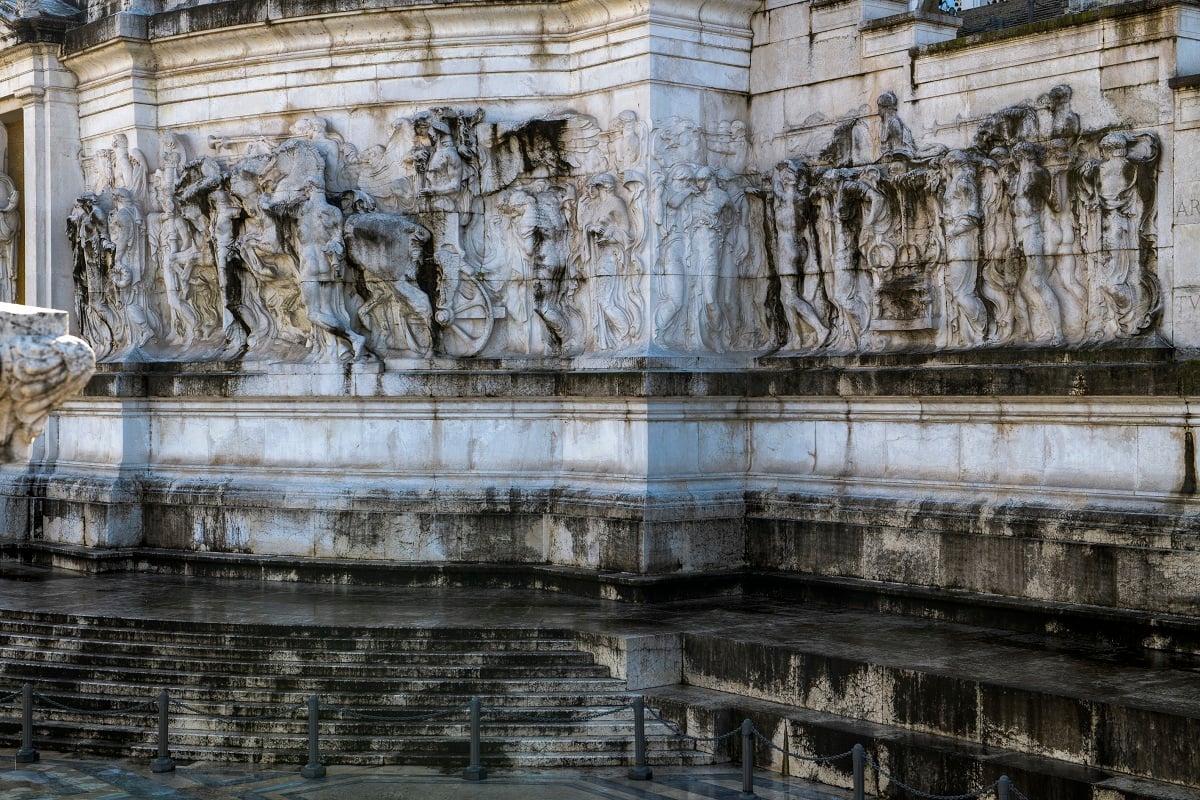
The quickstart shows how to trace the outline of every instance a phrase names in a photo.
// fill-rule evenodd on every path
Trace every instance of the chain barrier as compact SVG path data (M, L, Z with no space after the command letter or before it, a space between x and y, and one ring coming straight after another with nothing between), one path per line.
M320 766L315 757L316 740L311 729L315 721L316 709L339 714L349 718L377 722L415 722L450 717L472 709L471 704L417 715L396 716L366 713L351 708L319 704L313 694L309 701L285 709L257 715L225 715L203 710L178 700L170 700L169 705L203 717L231 722L277 720L288 718L308 706L310 714L310 745L314 752L306 769L316 769ZM941 795L925 792L909 785L890 774L869 754L863 753L863 761L891 784L923 800L973 800L990 793L1004 782L1008 785L1008 791L1019 800L1030 799L1004 778L975 791L954 795ZM554 720L541 715L493 706L487 708L493 717L492 724L522 720L556 724L589 721L635 708L634 704L625 704L580 715ZM112 717L152 710L164 714L157 698L135 704L121 709L97 710L72 707L38 692L32 692L30 696L51 707L72 713ZM724 734L709 737L695 736L684 732L679 725L665 718L653 706L644 706L644 713L663 725L675 735L695 742L720 743L744 731L740 725ZM812 763L831 763L854 755L855 749L830 756L810 756L789 751L776 744L748 721L752 735L773 750L789 757ZM0 696L0 705L7 704L24 693L23 689ZM473 736L477 736L478 718L472 716ZM856 776L861 770L861 765L856 764ZM478 699L473 699L472 703L478 706Z
M653 718L667 727L673 734L698 742L720 742L728 739L740 732L740 726L726 733L721 735L710 737L700 737L685 733L682 730L678 725L664 718L652 706L646 706L646 713Z
M770 739L765 736L755 727L752 731L755 737L767 745L772 749L787 756L808 762L817 763L828 763L850 757L853 753L853 749L839 754L827 756L807 756L789 751L777 745Z
M568 717L560 719L547 719L545 716L531 713L507 710L502 707L484 707L493 717L490 724L496 724L511 721L524 721L559 724L573 722L583 722L611 715L634 707L630 704L624 705L601 710L584 715Z
M999 785L999 780L987 786L969 793L954 795L938 795L924 792L908 785L886 772L868 753L864 759L877 773L891 783L912 794L925 800L970 800L989 793Z
M85 714L107 717L113 717L137 712L152 708L157 710L157 699L152 699L123 709L101 710L78 708L61 703L35 691L33 697L54 708L72 713Z
M250 714L240 715L224 715L199 709L181 701L172 699L169 703L175 707L206 718L229 722L246 721L268 721L288 719L298 711L306 707L305 703L298 704L291 707L274 712L255 715Z
M321 710L341 714L356 719L380 722L411 722L442 718L459 714L467 710L469 706L461 706L419 715L405 716L388 716L363 713L350 708L320 705Z

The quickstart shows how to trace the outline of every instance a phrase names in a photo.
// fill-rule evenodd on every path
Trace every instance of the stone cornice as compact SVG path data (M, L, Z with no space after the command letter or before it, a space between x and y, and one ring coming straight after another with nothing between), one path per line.
M436 34L439 39L451 39L462 33L477 34L480 7L489 9L489 23L500 33L510 26L522 31L532 28L544 37L564 39L631 20L642 19L724 28L749 34L750 17L762 7L762 0L723 0L698 4L681 0L642 0L617 4L591 0L552 0L548 2L527 2L523 0L457 0L453 3L422 0L367 0L351 3L341 0L231 0L227 2L208 3L146 16L144 37L153 40L194 35L202 32L306 20L384 14L408 20L437 19ZM103 44L128 32L118 30L115 15L80 26L66 33L63 53L68 56Z
M1200 361L1184 359L1166 347L1130 347L1066 352L1046 349L976 351L968 353L867 355L839 357L761 357L741 366L697 363L695 359L632 358L591 369L572 369L569 363L549 359L525 363L480 359L458 369L406 371L357 370L348 383L342 369L332 372L300 367L262 367L231 363L101 364L84 394L91 397L211 398L301 396L319 398L455 397L672 399L707 397L759 398L782 397L835 398L859 397L995 398L999 397L1160 399L1200 396Z

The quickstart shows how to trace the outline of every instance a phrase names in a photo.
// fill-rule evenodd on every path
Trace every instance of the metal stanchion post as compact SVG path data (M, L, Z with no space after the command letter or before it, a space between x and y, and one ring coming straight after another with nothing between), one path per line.
M753 786L754 752L753 734L754 726L750 719L745 719L741 725L742 737L742 761L743 773L742 790L738 796L738 800L752 800L756 797Z
M1011 782L1007 775L1003 775L999 777L997 789L998 800L1011 800Z
M33 746L32 725L33 690L30 684L26 683L22 688L22 745L15 755L15 763L33 763L39 760L40 754Z
M633 699L635 746L635 765L628 770L628 777L633 780L650 780L653 776L652 770L648 767L647 762L645 731L644 697L639 695Z
M153 773L164 773L174 771L176 763L169 757L168 744L168 717L170 700L168 691L164 688L160 693L158 698L159 712L158 739L158 751L157 758L152 761L151 768Z
M478 696L473 696L470 700L470 764L464 771L464 779L469 780L484 780L487 775L486 769L481 765L480 742L480 727L481 705Z
M865 748L860 744L855 744L852 749L853 779L853 794L854 800L864 800L865 796Z
M319 754L319 699L317 694L310 694L308 701L308 762L300 771L301 776L308 779L318 779L326 776L326 768L320 763Z

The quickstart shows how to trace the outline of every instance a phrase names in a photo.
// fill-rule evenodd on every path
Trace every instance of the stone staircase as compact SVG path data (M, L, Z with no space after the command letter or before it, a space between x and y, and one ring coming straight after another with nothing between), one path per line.
M482 699L482 759L487 767L607 766L633 763L632 710L601 713L628 703L631 694L563 631L532 628L346 628L198 623L6 611L0 613L0 691L13 691L28 681L42 698L35 706L35 746L43 749L150 758L156 754L157 707L112 713L155 698L162 688L171 692L170 751L174 759L303 764L306 760L306 698L313 692L321 698L321 752L324 763L466 766L468 758L467 705L472 694ZM652 718L646 725L652 764L703 763L711 758ZM19 746L19 702L14 699L0 709L0 745Z
M1200 656L961 624L815 605L786 619L765 613L776 608L766 603L763 614L738 632L683 634L683 685L647 690L647 700L671 719L687 719L687 730L697 736L728 730L749 717L765 738L756 742L755 763L761 767L846 788L851 786L851 758L819 765L780 751L811 757L843 754L860 742L883 771L927 793L955 795L989 785L1005 774L1031 800L1200 800ZM873 769L866 769L868 793L883 797L912 797Z

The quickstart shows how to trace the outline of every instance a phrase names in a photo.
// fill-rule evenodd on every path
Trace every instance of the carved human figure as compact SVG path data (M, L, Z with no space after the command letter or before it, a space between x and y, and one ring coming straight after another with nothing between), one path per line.
M812 210L809 198L811 173L803 161L797 159L778 163L772 175L773 216L775 239L775 269L780 282L780 300L788 330L787 339L783 346L785 350L803 350L823 346L831 330L809 297L819 290L819 270L815 255L816 249L810 237L809 227ZM811 341L806 343L806 333L814 335Z
M588 280L592 287L593 331L595 347L607 350L631 345L641 334L644 312L632 258L633 230L628 206L617 193L616 179L612 174L606 173L589 180L587 190L579 208L579 226L584 235Z
M323 176L324 187L331 193L335 194L354 189L347 179L345 160L345 145L341 138L329 130L328 120L320 116L309 116L301 119L294 123L291 129L292 136L310 141L320 153L324 163Z
M655 297L656 302L655 323L656 336L666 345L675 347L684 346L688 339L687 320L684 310L687 296L687 266L688 234L691 228L690 199L693 193L694 165L682 163L671 167L667 172L655 173L656 202L654 219L660 230L659 266L657 271Z
M868 128L862 119L855 117L840 121L835 125L830 142L819 154L818 159L822 162L838 168L864 164L870 162L871 142Z
M74 280L77 312L83 337L95 348L98 358L108 358L123 337L124 323L115 307L117 302L114 289L110 284L108 265L113 246L108 236L107 216L98 196L88 193L78 198L67 221L67 232L74 254Z
M637 113L632 110L626 110L618 113L615 124L616 130L611 146L613 162L618 172L623 174L629 171L642 169L643 149L643 132Z
M219 294L218 300L222 315L222 327L228 339L236 325L229 298L229 277L232 266L231 261L237 251L236 224L242 216L242 209L226 188L227 178L209 194L209 236L214 255Z
M112 187L128 189L139 210L149 205L148 175L148 162L143 152L136 148L130 148L126 134L116 134L113 139L110 154L112 166Z
M343 216L340 210L327 202L323 182L312 180L304 185L305 199L294 211L295 245L299 267L300 281L309 319L315 328L335 338L337 345L337 358L342 361L357 359L363 355L365 337L353 329L344 293L344 285L346 264L343 237Z
M1015 172L1009 183L1010 208L1014 229L1014 243L1021 247L1025 269L1019 284L1019 291L1028 311L1030 332L1035 342L1059 346L1063 340L1060 303L1053 291L1049 279L1050 263L1046 256L1046 246L1043 217L1051 189L1049 173L1041 166L1036 145L1022 141L1013 147L1012 154L1015 164Z
M372 349L381 354L397 351L428 355L433 346L432 323L434 312L427 294L419 285L417 272L421 261L423 247L431 236L428 230L404 216L381 212L353 213L345 219L345 238L348 257L363 270L362 277L368 300L357 310L357 317L371 337Z
M1051 136L1055 138L1074 139L1080 135L1081 127L1079 115L1071 110L1070 102L1073 92L1069 85L1062 84L1053 87L1047 94L1051 116Z
M740 120L721 121L715 132L707 138L709 153L709 163L714 169L725 170L734 175L740 175L745 172L749 154L749 143L746 123Z
M1048 280L1061 305L1064 336L1071 341L1078 342L1085 337L1087 301L1087 278L1076 255L1078 247L1076 239L1070 169L1071 156L1067 139L1055 138L1047 144L1045 165L1050 176L1050 190L1045 209L1046 252L1050 269Z
M565 206L569 204L561 189L553 186L546 180L540 179L529 186L528 194L532 200L532 207L525 210L521 222L521 237L526 240L525 249L532 266L534 309L552 336L555 350L567 351L575 346L575 333L572 329L572 312L567 306L573 278L567 274L570 228Z
M201 334L203 323L197 311L193 293L194 278L203 259L202 249L196 242L191 224L183 217L172 185L168 185L162 180L155 180L154 192L159 211L151 222L151 254L155 257L163 278L167 304L167 319L164 333L169 341L186 345L194 342Z
M995 344L1004 344L1012 340L1016 333L1017 317L1016 295L1019 274L1013 263L1012 248L1012 229L1009 212L1008 171L1010 165L1009 152L1004 148L994 148L987 159L982 159L978 170L983 218L983 254L980 272L982 297L991 305L991 323L988 340Z
M984 338L987 322L986 308L977 292L979 277L979 234L981 211L975 169L964 151L952 150L943 157L940 198L940 214L945 244L945 265L942 276L943 302L943 323L939 335L939 344L948 347L967 347L979 344Z
M654 154L657 160L666 168L685 163L694 164L704 160L705 148L703 132L694 121L683 117L672 116L666 124L655 129L655 143Z
M98 149L88 161L91 173L91 193L97 196L104 194L114 188L114 174L113 151L109 149Z
M1151 235L1152 206L1145 201L1143 184L1144 172L1158 159L1158 141L1147 133L1135 138L1126 133L1114 132L1103 137L1099 144L1100 160L1087 162L1082 170L1084 196L1093 217L1099 216L1099 247L1092 260L1093 319L1088 332L1094 336L1130 336L1147 326L1157 301L1150 290L1156 289L1152 276L1145 274L1142 262L1142 239Z
M862 345L869 324L871 308L866 299L860 267L862 220L864 206L869 206L874 188L862 181L854 179L849 170L829 170L823 175L820 190L829 213L830 267L825 277L827 282L826 293L837 312L830 344L840 350L852 350Z
M720 186L715 171L708 167L699 167L693 176L689 203L690 229L690 247L688 263L692 270L693 282L689 290L688 318L690 330L698 334L698 340L690 343L719 353L727 350L734 334L728 298L731 283L737 278L732 249L732 237L737 217L737 210L730 194Z
M395 163L391 160L387 149L382 145L374 145L363 150L352 159L348 158L347 163L360 190L369 194L375 201L379 210L392 213L415 210L415 189L410 179L398 174Z
M18 249L21 226L20 194L11 178L6 174L0 171L0 302L16 302L16 275L18 267Z
M883 189L885 174L879 165L868 165L858 172L856 184L851 189L861 195L862 203L859 233L859 250L873 287L878 290L885 270L894 265L897 257L896 234L896 220Z
M898 98L892 91L886 91L877 98L877 109L880 119L880 132L879 136L881 157L896 153L912 155L917 150L914 138L911 132L898 114Z
M232 268L231 259L236 250L234 228L243 211L228 191L229 178L215 159L203 157L189 162L183 166L175 183L179 212L191 227L191 238L203 256L196 264L204 267L202 271L194 274L214 298L226 340L226 347L231 353L239 351L246 343L249 322L244 329L238 322L233 310L236 300L231 296L229 275ZM166 180L167 176L178 170L170 165L175 157L169 152L164 155L164 167L159 173L159 180ZM206 318L206 328L212 321Z
M113 262L111 275L128 328L131 339L124 346L136 348L144 347L154 336L159 322L151 304L146 277L145 221L135 203L132 192L124 187L112 191L114 208L108 219L109 236L113 247Z
M275 339L290 345L303 345L309 336L310 325L306 317L297 264L286 248L279 220L266 209L268 197L262 190L257 173L259 166L253 160L234 166L229 178L229 190L244 213L236 246L243 268L239 275L241 293L237 301L238 312L247 329L246 346L252 351Z
M435 141L433 152L426 165L424 176L424 184L421 189L422 194L433 195L457 195L462 188L464 162L455 143L450 127L442 119L433 119L431 126Z

